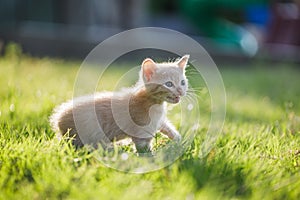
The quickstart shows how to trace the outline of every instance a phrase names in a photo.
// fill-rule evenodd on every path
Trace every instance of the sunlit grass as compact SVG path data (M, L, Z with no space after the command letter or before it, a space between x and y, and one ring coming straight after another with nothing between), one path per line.
M227 68L221 69L227 93L227 117L221 136L214 147L206 157L200 159L201 143L208 125L203 124L192 144L180 159L170 166L158 171L142 175L128 174L104 167L91 153L84 149L75 150L68 142L56 140L55 136L48 123L48 118L55 106L72 97L74 84L80 63L47 58L39 59L19 55L10 54L0 58L0 199L156 199L230 199L234 198L271 199L296 199L300 197L299 151L300 137L300 110L299 69L284 66L266 69L263 63L260 67L242 69L238 68ZM110 88L114 85L116 80L126 68L114 68L107 73L99 88ZM200 108L209 106L208 93L201 89L199 96ZM203 111L204 118L208 109Z

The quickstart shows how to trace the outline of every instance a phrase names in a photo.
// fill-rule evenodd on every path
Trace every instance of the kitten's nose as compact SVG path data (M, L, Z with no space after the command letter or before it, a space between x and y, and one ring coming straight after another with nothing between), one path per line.
M177 88L177 91L181 97L183 94L183 92L181 88Z

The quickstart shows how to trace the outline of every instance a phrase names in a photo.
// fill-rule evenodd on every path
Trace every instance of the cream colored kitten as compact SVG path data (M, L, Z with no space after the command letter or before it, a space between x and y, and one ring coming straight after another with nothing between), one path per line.
M171 139L178 141L182 138L179 133L166 117L166 102L175 104L180 101L180 97L185 95L187 90L187 80L185 76L185 69L190 55L186 55L177 61L170 63L156 63L149 58L145 59L142 64L138 83L132 88L117 92L97 93L93 95L76 98L57 107L50 119L53 129L61 135L69 134L73 139L73 144L77 146L83 146L83 144L89 144L95 147L100 144L104 147L109 146L111 142L127 138L131 138L135 145L138 152L146 152L151 150L151 141L155 136L156 132L160 131Z

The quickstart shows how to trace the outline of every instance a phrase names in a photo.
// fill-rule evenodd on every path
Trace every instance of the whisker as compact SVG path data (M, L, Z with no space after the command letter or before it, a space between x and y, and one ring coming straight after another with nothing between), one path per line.
M199 96L191 94L186 93L188 94L186 96L189 100L193 100L198 98Z
M199 88L200 89L192 88L190 88L186 91L193 92L201 92L203 90Z
M190 96L185 96L186 99L190 101L192 101L194 99Z
M188 92L200 93L204 91L206 89L203 87L200 87L196 88L190 88L189 87Z
M198 95L200 91L201 92L200 90L188 90L187 93L192 94Z
M186 94L195 96L199 96L199 94L194 92L188 91L187 90Z
M186 73L186 75L193 74L202 75L196 70L187 70Z
M188 90L187 93L191 94L200 95L198 94L202 91L200 90Z
M205 87L201 86L203 87L198 86L200 87L190 86L189 89L196 89L201 90Z

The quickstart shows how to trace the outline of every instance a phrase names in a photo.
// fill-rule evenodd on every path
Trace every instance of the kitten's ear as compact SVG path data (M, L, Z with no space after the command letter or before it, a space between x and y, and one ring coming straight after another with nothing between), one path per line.
M142 64L142 68L143 76L147 81L151 81L150 80L152 77L157 67L155 62L151 59L150 58L146 58L143 62Z
M177 63L177 64L180 68L184 70L185 69L188 62L190 56L188 55L184 55Z

